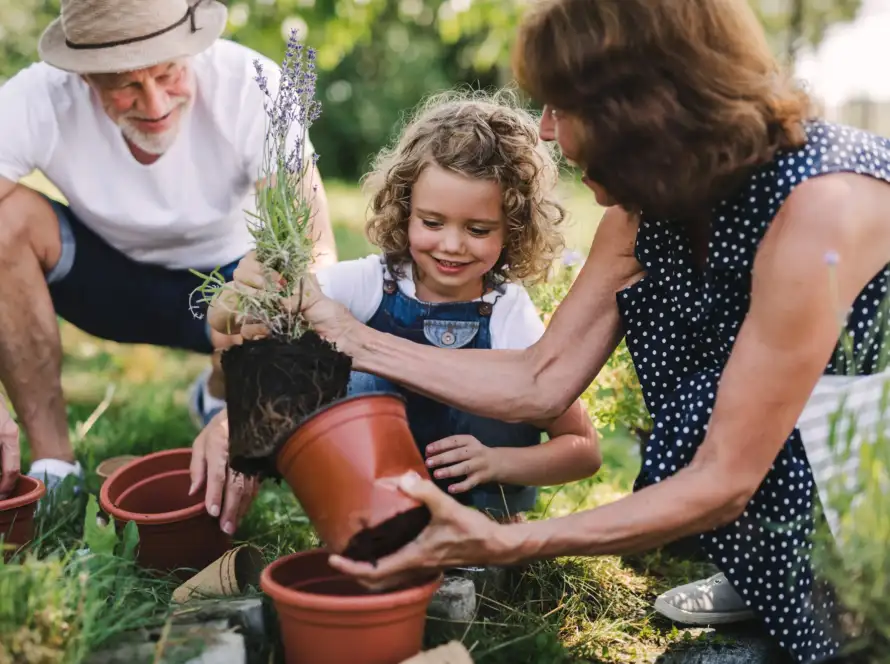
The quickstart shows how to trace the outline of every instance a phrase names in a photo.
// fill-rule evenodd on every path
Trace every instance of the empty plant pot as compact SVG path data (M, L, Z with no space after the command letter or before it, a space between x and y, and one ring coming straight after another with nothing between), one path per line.
M427 606L441 582L441 576L391 592L372 593L353 580L330 567L327 562L329 551L317 549L284 556L263 569L260 580L261 589L272 598L278 615L287 664L397 664L421 651Z
M137 560L141 566L162 572L176 572L177 576L184 579L207 566L231 547L231 537L221 531L219 521L208 514L204 506L204 490L189 497L191 448L154 453L134 460L115 471L103 484L100 493L100 507L122 527L131 520L137 524L139 535Z
M177 588L172 595L173 601L180 604L197 597L229 597L239 595L250 585L257 586L260 574L265 564L262 552L256 547L245 544L225 552L221 557Z
M415 538L430 521L429 509L398 489L398 477L412 470L429 479L428 472L408 426L404 400L395 394L373 393L350 397L337 401L313 414L301 425L280 449L276 461L278 471L293 491L319 535L329 549L356 560L376 560L397 550Z
M18 478L13 494L0 502L0 537L3 541L4 557L8 560L17 549L31 542L34 535L34 516L38 502L47 493L44 483L38 479L23 475Z
M106 479L117 470L121 467L141 457L134 455L122 455L103 460L96 468L95 472L101 478Z

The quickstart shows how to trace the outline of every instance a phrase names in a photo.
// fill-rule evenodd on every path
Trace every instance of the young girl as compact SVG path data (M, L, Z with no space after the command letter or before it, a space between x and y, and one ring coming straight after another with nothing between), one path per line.
M561 244L557 228L565 213L553 196L557 169L546 145L538 140L536 119L516 106L483 97L462 98L446 95L433 98L414 117L393 149L383 151L367 181L374 190L367 233L383 254L336 264L317 273L320 288L330 297L346 305L355 317L376 329L420 343L447 348L525 348L537 341L545 329L521 281L543 278ZM602 463L595 430L579 401L545 428L550 440L541 443L541 429L528 424L503 422L467 413L402 388L374 375L353 371L349 386L349 395L375 391L394 391L406 398L409 426L435 481L461 501L504 521L532 509L539 487L573 481L593 475ZM275 281L250 254L241 261L234 280L242 287L264 288ZM213 305L209 313L210 325L222 332L234 333L238 328L225 306Z

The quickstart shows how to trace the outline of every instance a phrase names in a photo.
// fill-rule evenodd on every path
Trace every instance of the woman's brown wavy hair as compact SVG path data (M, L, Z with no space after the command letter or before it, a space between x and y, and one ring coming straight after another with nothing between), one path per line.
M752 169L771 160L778 150L802 146L806 140L803 123L809 108L808 96L783 76L748 0L542 0L525 16L514 52L513 67L521 86L537 100L563 112L577 127L582 148L580 158L589 178L601 185L619 204L629 210L673 219L706 214L712 205L735 191Z
M429 163L469 177L497 182L503 193L503 211L506 222L505 247L498 263L488 276L495 285L507 280L531 283L543 279L564 244L559 227L566 213L554 195L559 169L551 147L538 139L538 119L519 105L516 94L506 90L493 94L455 91L432 96L421 104L407 123L396 143L379 153L364 184L372 193L367 231L370 241L380 248L390 272L402 276L404 265L411 261L408 240L412 187Z

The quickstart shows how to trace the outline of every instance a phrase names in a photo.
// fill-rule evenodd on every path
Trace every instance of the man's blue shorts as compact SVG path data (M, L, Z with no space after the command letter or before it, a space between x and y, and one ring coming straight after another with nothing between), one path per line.
M62 249L59 263L45 276L57 315L84 331L99 338L122 343L139 343L182 349L207 354L213 350L206 318L206 305L197 303L201 296L194 291L203 281L186 270L173 270L163 267L134 261L108 244L82 223L66 205L50 200L59 220ZM196 257L196 269L206 274L218 267L227 281L231 280L237 261L224 266L202 266L200 257Z

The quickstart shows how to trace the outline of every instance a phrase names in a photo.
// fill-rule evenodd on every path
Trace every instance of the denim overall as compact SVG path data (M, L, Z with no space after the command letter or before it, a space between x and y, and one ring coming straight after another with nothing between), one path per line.
M491 349L490 319L494 304L486 301L442 303L425 303L404 295L387 273L384 279L382 303L367 324L374 329L419 343L453 349L468 348ZM472 435L488 447L525 447L540 444L542 431L530 425L509 423L464 412L398 386L388 380L368 373L353 371L350 379L348 395L372 392L393 392L405 397L409 426L422 455L426 458L425 449L431 443L452 435ZM531 510L538 496L536 487L487 483L453 496L458 501L486 512L495 519ZM444 490L465 478L457 477L433 481Z

